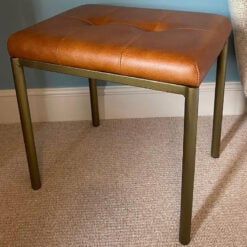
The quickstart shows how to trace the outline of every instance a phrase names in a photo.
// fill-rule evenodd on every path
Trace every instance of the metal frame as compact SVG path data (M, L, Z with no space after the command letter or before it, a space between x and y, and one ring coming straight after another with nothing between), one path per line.
M213 131L212 141L211 152L212 157L217 158L220 156L220 148L222 121L223 110L224 96L225 81L226 71L227 58L228 50L228 42L227 42L218 58L217 69L216 82L215 97L214 110Z
M180 242L185 245L190 242L191 221L193 200L194 173L195 167L196 145L199 88L156 81L108 73L77 68L47 63L16 58L12 58L11 60L19 109L29 169L32 187L35 191L41 187L40 177L34 140L29 106L25 81L23 67L29 67L43 70L75 75L89 78L90 95L93 127L100 124L99 118L97 89L96 80L102 80L121 83L124 84L183 95L185 99L184 130L183 157L182 185L181 196L180 236ZM219 157L223 104L226 66L228 43L227 41L218 59L215 98L214 119L212 145L212 157Z

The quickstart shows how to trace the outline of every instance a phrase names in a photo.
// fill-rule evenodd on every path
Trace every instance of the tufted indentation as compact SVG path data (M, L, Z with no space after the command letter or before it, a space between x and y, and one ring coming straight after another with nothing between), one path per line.
M8 41L8 48L10 56L88 69L102 71L179 84L195 86L199 86L201 82L223 47L231 31L231 26L229 20L223 16L212 14L164 10L122 7L105 5L88 5L80 6L53 17L16 33L11 36Z
M90 22L89 20L80 20L83 22L88 25L103 26L112 25L127 26L132 27L138 29L142 31L151 32L162 32L168 30L167 28L165 29L166 28L161 28L158 26L150 28L146 28L141 26L132 24L125 22L111 22L98 24Z

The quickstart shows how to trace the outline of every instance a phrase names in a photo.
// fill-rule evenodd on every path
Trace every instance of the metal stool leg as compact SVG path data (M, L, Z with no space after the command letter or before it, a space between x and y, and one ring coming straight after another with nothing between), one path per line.
M89 79L90 98L91 102L91 106L92 120L93 126L95 126L96 127L100 125L99 115L98 104L97 87L97 83L95 79Z
M35 190L40 189L41 185L39 170L38 165L35 145L33 133L29 106L26 87L24 73L23 69L19 62L20 61L17 58L11 59L12 68L15 85L16 90L16 94L18 103L21 122L23 135L28 163L32 187Z
M187 92L185 96L185 105L184 128L184 133L183 156L183 160L182 183L181 200L180 225L180 234L179 239L181 243L185 245L190 242L191 222L192 213L193 197L194 175L195 164L196 146L197 124L198 112L198 108L199 88L187 88Z
M226 69L227 59L228 47L228 43L227 41L223 49L218 58L217 65L216 85L215 94L214 112L213 129L212 142L211 153L212 157L217 158L220 156L220 147L221 135L222 121L223 107L224 99L225 79Z

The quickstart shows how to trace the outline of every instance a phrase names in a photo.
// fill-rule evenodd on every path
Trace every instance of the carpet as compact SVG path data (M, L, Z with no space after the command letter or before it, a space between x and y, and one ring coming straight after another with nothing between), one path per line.
M180 204L183 120L183 118L155 118L149 119L103 120L100 127L94 128L89 121L78 122L34 123L35 136L43 188L37 191L31 189L21 130L19 124L0 125L0 247L54 247L81 246L100 247L111 246L170 247L181 246L178 241ZM220 159L211 159L210 152L212 117L199 117L198 128L197 151L192 228L192 239L189 246L204 247L229 246L247 246L247 116L233 116L224 118L222 138L222 150Z

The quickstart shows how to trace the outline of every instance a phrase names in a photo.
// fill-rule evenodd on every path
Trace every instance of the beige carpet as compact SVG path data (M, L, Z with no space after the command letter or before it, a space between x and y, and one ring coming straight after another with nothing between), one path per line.
M43 186L39 191L31 191L21 133L19 125L0 125L0 247L8 247L89 246L135 246L146 247L180 246L178 239L180 200L182 143L183 122L181 118L162 118L158 119L112 120L103 121L100 127L92 128L90 122L44 123L34 125ZM219 246L229 247L247 246L247 116L224 118L222 154L219 159L210 158L210 149L212 118L200 118L198 132L198 146L195 182L192 239L190 246L202 247Z

